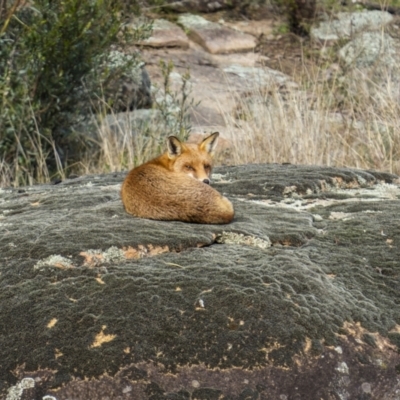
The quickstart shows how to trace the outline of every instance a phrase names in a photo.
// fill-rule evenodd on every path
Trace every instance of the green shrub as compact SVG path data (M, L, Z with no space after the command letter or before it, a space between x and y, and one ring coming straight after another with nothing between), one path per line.
M145 38L149 30L149 24L141 25L133 32L124 29L124 16L139 10L135 1L128 7L124 0L66 0L62 1L38 0L30 6L15 8L1 14L0 27L0 167L6 164L11 175L10 182L21 183L32 183L41 179L44 174L50 176L55 173L58 166L77 161L73 157L79 153L80 140L69 127L72 115L83 112L86 105L90 109L91 97L99 96L106 86L108 77L104 73L96 75L92 72L101 65L109 50L125 40L128 33L136 38ZM85 89L85 78L90 75L101 78L97 84L91 84L90 93ZM92 93L93 88L97 88L99 93Z

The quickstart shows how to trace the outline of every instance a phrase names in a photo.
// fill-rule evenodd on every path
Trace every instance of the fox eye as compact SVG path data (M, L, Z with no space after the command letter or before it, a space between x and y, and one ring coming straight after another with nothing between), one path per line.
M211 168L212 167L208 164L205 164L204 167L205 170L210 170Z
M185 165L185 168L189 171L194 171L194 168L190 165Z

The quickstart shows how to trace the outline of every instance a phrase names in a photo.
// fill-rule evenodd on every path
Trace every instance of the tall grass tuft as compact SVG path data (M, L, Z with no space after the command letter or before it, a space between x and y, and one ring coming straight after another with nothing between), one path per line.
M338 72L326 80L326 71L320 67L315 74L307 70L302 71L303 78L308 77L299 87L273 88L264 91L256 87L245 96L237 97L237 111L233 114L225 114L225 119L232 144L232 149L227 159L221 161L230 164L261 163L279 163L308 164L383 170L400 174L400 105L399 98L388 77L387 84L377 84L362 71L352 71L352 75L347 76Z
M96 93L87 94L84 89L84 79L101 65L104 58L113 46L119 45L129 35L139 38L147 36L149 25L140 25L134 32L126 30L125 17L127 13L138 9L136 1L130 2L123 0L94 0L90 1L72 0L59 1L45 0L38 0L33 3L20 0L16 0L10 8L2 8L0 15L0 160L10 177L3 177L0 181L8 181L16 185L43 181L59 174L59 162L64 167L81 153L81 142L69 128L75 114L80 114L83 105L90 104L90 97ZM104 80L92 84L92 88L106 86L107 77L103 76Z
M177 91L172 90L170 81L174 66L171 62L166 63L162 61L159 66L163 78L161 87L154 87L154 105L152 110L136 110L131 113L121 113L117 114L111 113L103 108L103 112L98 113L101 117L97 123L99 154L96 165L92 164L91 171L102 172L114 172L133 168L157 156L164 151L167 137L173 135L183 141L187 141L191 128L189 110L194 104L191 96L190 75L189 70L181 76L181 85Z

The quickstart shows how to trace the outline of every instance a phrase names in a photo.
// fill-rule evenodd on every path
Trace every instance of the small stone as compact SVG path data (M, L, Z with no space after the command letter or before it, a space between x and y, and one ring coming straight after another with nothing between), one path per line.
M32 378L25 378L21 380L20 387L23 389L34 388L35 386L35 380Z
M313 218L315 222L320 222L324 219L323 218L321 215L317 214L313 214Z
M128 393L132 391L132 386L127 386L121 391L125 394L126 393Z
M364 393L370 393L372 392L370 383L366 382L364 382L363 384L362 382L361 388Z
M342 354L343 352L342 348L339 346L338 346L334 349L338 354Z
M345 362L341 362L341 364L340 362L336 369L337 371L343 374L349 374L349 369L346 363Z

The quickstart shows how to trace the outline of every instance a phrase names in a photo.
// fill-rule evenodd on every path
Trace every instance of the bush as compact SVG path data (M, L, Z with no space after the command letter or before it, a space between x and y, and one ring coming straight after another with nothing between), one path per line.
M85 104L90 108L90 96L97 97L106 86L108 77L103 73L97 75L93 73L113 46L119 44L126 35L133 35L136 39L146 37L149 30L149 24L139 26L135 32L124 30L124 14L139 11L135 2L129 7L121 0L66 0L62 1L38 0L31 6L22 6L20 1L16 1L13 8L0 14L0 165L8 165L9 183L20 184L31 184L55 173L57 167L76 161L71 155L76 155L80 145L79 139L69 128L71 115L84 111L81 106ZM90 89L98 88L99 93L88 93L85 89L85 78L89 75L98 76L100 80L97 85L92 84Z
M182 142L187 140L191 131L190 108L197 106L191 95L190 72L186 71L183 75L173 74L180 77L180 85L176 90L172 89L171 82L174 66L172 62L160 61L160 72L163 78L160 87L153 86L153 108L149 110L137 110L132 113L98 113L96 130L99 138L100 151L95 163L87 162L82 163L87 171L99 173L115 172L133 168L157 156L165 150L167 137L171 135L177 136Z

